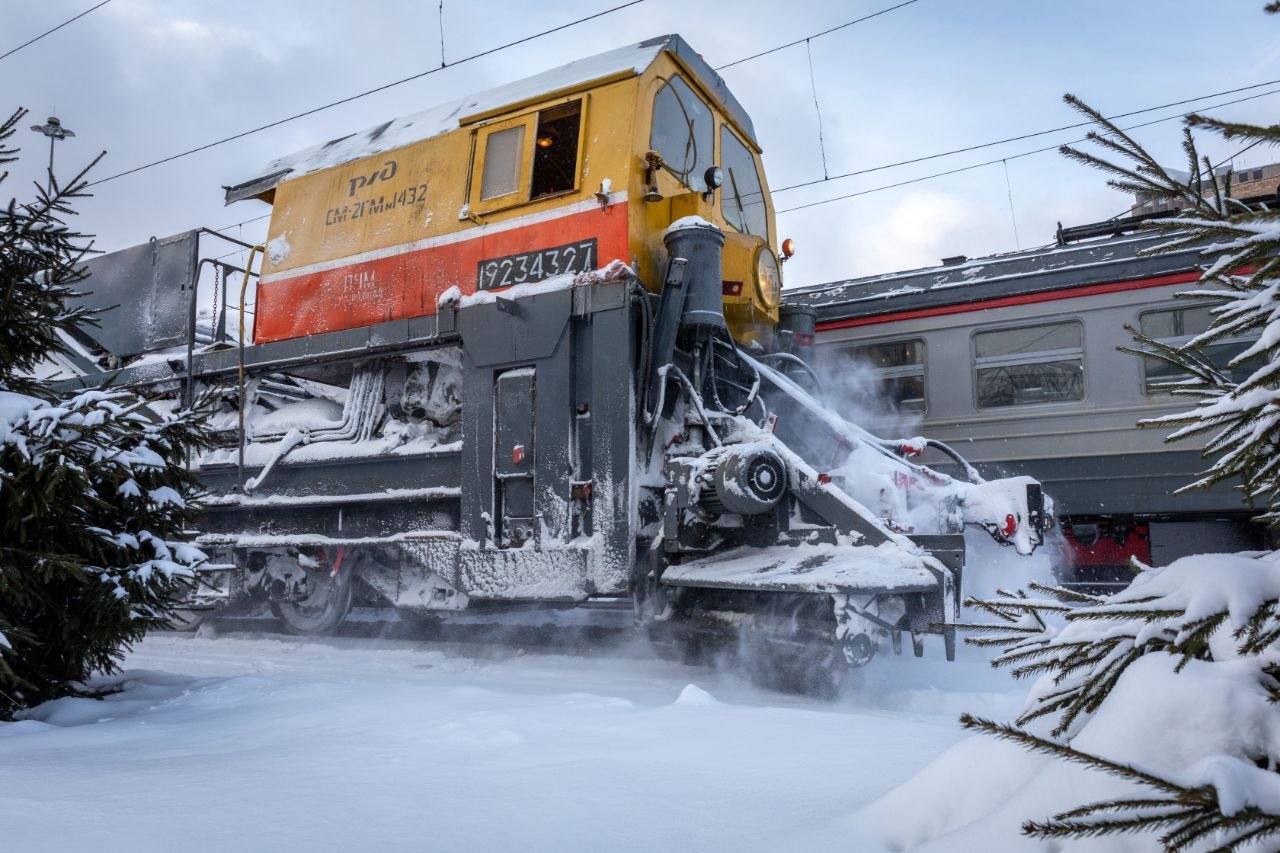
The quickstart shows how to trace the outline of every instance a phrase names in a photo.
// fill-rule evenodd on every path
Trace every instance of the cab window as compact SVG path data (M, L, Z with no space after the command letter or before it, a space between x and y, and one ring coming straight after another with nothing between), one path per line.
M581 101L575 101L539 113L534 153L531 192L531 199L572 191L576 186L575 175L577 170L579 133L581 121Z
M480 147L479 197L476 212L487 212L575 190L577 181L583 101L577 100L497 123L482 133Z
M721 147L723 162L724 184L721 190L722 213L728 224L742 233L767 238L767 221L764 194L754 159L750 151L733 133L726 124L721 126Z
M494 132L489 136L485 148L481 195L481 200L490 200L514 193L519 189L519 168L521 164L524 143L525 125L517 126Z
M670 78L655 96L650 143L650 148L660 153L666 165L683 184L693 190L703 192L707 190L704 177L707 168L713 165L714 125L711 110L679 75Z

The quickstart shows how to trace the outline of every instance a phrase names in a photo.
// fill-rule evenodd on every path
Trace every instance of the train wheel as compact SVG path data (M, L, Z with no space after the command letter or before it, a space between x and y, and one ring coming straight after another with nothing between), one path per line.
M839 696L855 676L856 666L850 665L838 647L820 653L811 647L801 652L788 648L755 648L745 662L753 683L771 690L832 700Z
M314 636L331 634L343 620L351 608L353 594L350 570L342 571L335 577L331 577L327 569L321 568L315 571L309 571L307 576L309 595L298 601L271 601L272 612L283 624L285 633Z

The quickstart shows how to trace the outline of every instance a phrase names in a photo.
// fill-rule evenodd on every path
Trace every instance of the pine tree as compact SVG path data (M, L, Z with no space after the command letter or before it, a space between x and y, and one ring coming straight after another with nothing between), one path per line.
M1196 401L1193 409L1140 422L1145 427L1173 428L1169 442L1205 436L1204 455L1212 461L1199 478L1181 490L1205 488L1221 481L1239 482L1248 501L1264 501L1270 510L1263 518L1274 524L1280 521L1280 309L1280 211L1252 208L1230 197L1231 172L1219 175L1209 159L1200 157L1191 129L1204 128L1227 139L1247 142L1242 149L1280 144L1280 125L1258 126L1189 115L1183 141L1190 179L1180 181L1121 129L1070 94L1066 101L1100 126L1087 137L1108 152L1121 155L1132 163L1118 163L1068 145L1060 149L1067 157L1111 174L1109 185L1124 192L1141 193L1180 204L1182 211L1177 217L1153 221L1149 227L1169 238L1150 253L1197 247L1206 261L1197 288L1178 295L1191 300L1215 302L1209 328L1181 347L1169 346L1131 329L1139 346L1131 350L1169 363L1190 378L1168 384L1168 392ZM1232 359L1228 367L1235 367L1256 358L1262 363L1239 383L1209 358L1204 348L1229 338L1257 337L1257 341Z
M1042 838L1076 839L1123 833L1155 833L1167 849L1239 850L1280 841L1280 749L1268 746L1216 753L1174 777L1076 748L1071 742L1113 698L1113 690L1141 659L1158 654L1175 663L1163 678L1181 678L1187 667L1214 667L1215 674L1230 673L1220 694L1196 697L1205 705L1262 696L1260 714L1274 723L1280 696L1280 552L1252 556L1201 556L1156 569L1135 564L1140 572L1130 589L1108 597L1088 596L1060 588L1039 586L968 604L996 619L995 623L957 626L975 633L966 643L1001 649L992 666L1009 667L1016 678L1037 677L1025 711L1011 726L965 714L961 725L1134 783L1142 794L1110 798L1068 809L1046 821L1026 820L1023 833ZM1168 441L1204 437L1207 468L1182 490L1207 487L1218 482L1239 482L1245 501L1266 503L1265 521L1280 526L1280 212L1231 199L1231 174L1198 153L1194 131L1208 132L1252 147L1280 144L1280 125L1260 126L1189 115L1182 135L1188 178L1176 177L1122 129L1070 94L1065 101L1096 124L1088 138L1104 152L1099 155L1071 146L1060 149L1066 157L1108 173L1112 188L1177 203L1181 214L1149 224L1166 238L1152 253L1197 247L1205 261L1197 287L1178 296L1212 304L1210 328L1182 346L1170 346L1130 329L1137 343L1129 352L1165 361L1186 376L1164 389L1195 404L1181 413L1142 422L1142 426L1171 429ZM1223 369L1208 356L1205 348L1228 338L1257 338ZM1255 358L1260 364L1238 382L1228 371ZM1280 3L1271 3L1265 11L1280 12Z
M48 188L37 186L32 202L10 201L0 213L0 720L23 707L83 689L79 684L96 671L112 671L127 645L168 620L171 605L204 555L182 539L192 517L197 484L183 464L188 453L206 441L201 418L191 411L160 417L138 396L124 390L96 390L60 395L31 377L31 370L52 352L64 349L60 333L95 319L84 309L67 306L84 274L82 260L91 249L90 238L67 227L74 200L85 197L86 174L96 161L64 185L50 174ZM19 152L9 143L26 111L18 110L0 125L0 163L14 162Z

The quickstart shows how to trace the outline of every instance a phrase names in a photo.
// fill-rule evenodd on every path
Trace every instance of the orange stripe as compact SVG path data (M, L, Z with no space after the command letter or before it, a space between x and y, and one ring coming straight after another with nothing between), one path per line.
M604 209L593 209L516 229L480 235L472 239L259 284L254 339L256 344L366 326L381 322L435 314L437 297L454 284L465 294L475 293L477 264L485 260L597 238L597 269L614 259L628 260L627 205L620 204Z

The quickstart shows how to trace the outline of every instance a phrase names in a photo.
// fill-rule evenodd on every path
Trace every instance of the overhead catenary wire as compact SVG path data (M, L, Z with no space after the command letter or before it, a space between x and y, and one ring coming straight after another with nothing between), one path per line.
M914 164L997 146L1088 126L1094 122L1085 121L1014 136L865 168L772 189L772 193L776 194L828 182ZM1280 84L1280 78L1245 86L1108 116L1108 120L1116 120L1189 104L1204 100Z
M1059 149L1062 144L1079 144L1087 141L1087 136L1065 143L1059 143L982 162L976 163L872 188L780 209L775 212L779 214L810 208L931 180L1005 162ZM1280 88L1205 107L1206 110L1216 109L1280 93ZM1178 114L1133 125L1121 129L1128 131L1150 126L1172 120L1185 118L1185 114Z
M823 169L824 177L828 175L828 168L826 155L821 111L816 90L816 83L814 74L813 63L809 40L805 41L808 60L809 73L817 123L818 139Z
M646 0L630 0L568 22L464 57L436 68L431 68L325 104L225 137L108 176L88 184L87 187L93 187L201 152L348 103L436 73L442 70L476 60L527 42L552 34L639 4Z
M66 20L54 27L5 52L0 55L0 61L39 41L111 2L111 0L102 0L93 6Z
M438 19L440 42L440 48L441 66L442 68L447 66L445 50L445 41L443 19L443 13L444 0L439 0L438 13Z
M895 5L838 25L800 39L783 44L715 67L716 72L795 46L880 16L896 10L913 4L919 0L906 0Z
M1011 221L1016 248L1021 249L1020 238L1018 231L1015 208L1012 196L1012 189L1010 175L1008 167L1007 159L1003 159L1002 162L1006 184Z

